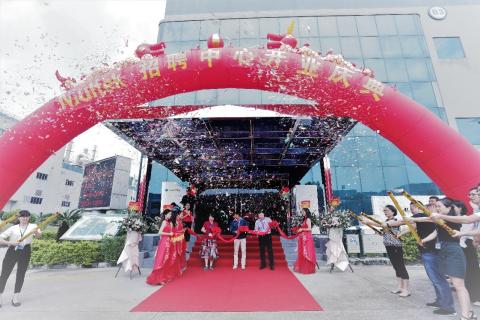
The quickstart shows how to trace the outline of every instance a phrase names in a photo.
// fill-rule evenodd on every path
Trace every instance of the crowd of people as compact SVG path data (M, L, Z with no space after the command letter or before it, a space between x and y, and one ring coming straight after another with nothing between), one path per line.
M472 308L473 305L480 306L480 271L477 253L480 236L480 184L468 190L469 205L473 208L473 214L469 215L466 205L462 201L446 198L430 197L426 207L430 215L418 208L424 205L414 201L410 205L412 217L400 220L396 219L397 209L390 205L385 206L384 211L386 219L384 223L376 223L366 218L361 218L363 223L383 228L383 239L387 254L395 271L399 286L391 292L403 298L410 297L409 278L403 257L402 242L399 238L412 231L408 229L400 231L399 226L409 224L417 233L420 239L418 247L426 273L435 291L435 300L426 304L430 307L435 307L433 313L440 315L456 315L453 296L453 292L457 294L460 310L461 320L470 320L478 319Z
M159 231L160 239L152 272L147 278L147 283L153 285L164 285L178 277L186 270L187 264L186 255L191 233L195 233L191 228L196 221L191 209L191 203L187 201L183 203L183 211L177 204L173 203L162 213L163 219ZM267 256L269 269L274 271L275 267L272 240L272 220L262 212L258 214L254 224L254 229L250 230L248 221L237 212L229 210L232 219L226 232L230 233L234 238L232 270L236 270L240 266L241 270L246 270L247 242L247 235L252 234L258 238L260 257L260 269L265 269L267 265ZM303 223L297 230L298 238L298 257L294 267L295 271L301 273L315 273L316 261L314 242L311 232L312 228L311 213L308 209L302 209ZM219 258L218 244L220 232L219 224L215 220L215 216L210 213L208 220L204 221L201 227L201 243L199 255L203 263L204 271L214 270L215 261ZM239 255L241 259L239 264Z

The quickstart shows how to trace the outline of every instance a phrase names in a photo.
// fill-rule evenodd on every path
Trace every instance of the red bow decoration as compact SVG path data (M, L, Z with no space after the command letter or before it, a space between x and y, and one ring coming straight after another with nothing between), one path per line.
M271 229L279 227L280 223L277 221L274 220L269 223L270 228L273 228Z
M247 226L240 226L238 229L239 232L247 232L249 231L249 227Z
M212 234L217 235L221 233L221 228L217 227L213 227L211 230Z
M139 58L142 58L144 55L149 54L153 56L153 57L157 57L164 54L164 49L165 51L166 46L164 42L158 42L160 43L153 44L149 44L143 43L139 45L135 51L135 55Z

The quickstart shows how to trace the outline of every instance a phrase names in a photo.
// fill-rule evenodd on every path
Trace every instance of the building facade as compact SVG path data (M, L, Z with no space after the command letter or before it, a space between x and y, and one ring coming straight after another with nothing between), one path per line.
M10 199L2 210L4 211L27 210L35 214L46 213L61 212L74 209L78 207L81 186L83 178L83 167L71 163L66 159L65 154L70 155L66 152L67 146L65 146L51 156L38 168L34 171ZM0 112L0 135L14 125L18 120ZM0 155L3 156L15 156L13 155Z
M480 75L480 49L476 30L480 29L480 5L478 1L428 0L424 1L402 0L382 1L378 0L346 1L304 0L292 2L287 0L234 2L217 0L167 0L165 19L160 22L158 40L167 43L166 53L172 53L196 47L206 48L206 40L212 33L220 33L228 46L251 47L266 45L266 33L285 33L291 21L295 22L294 35L298 38L300 46L306 42L312 48L324 53L332 49L360 67L373 69L377 79L396 88L421 104L462 134L473 144L480 147L480 108L478 104L480 91L475 89L476 82ZM413 194L441 194L441 190L430 180L420 168L391 143L360 123L329 153L334 194L342 198L343 204L353 210L371 212L371 195L385 195L386 189L403 188ZM157 105L220 104L244 104L305 103L299 98L255 90L220 89L216 90L204 90L182 94L156 101ZM320 164L316 164L303 179L302 183L321 183ZM152 176L157 175L153 169Z

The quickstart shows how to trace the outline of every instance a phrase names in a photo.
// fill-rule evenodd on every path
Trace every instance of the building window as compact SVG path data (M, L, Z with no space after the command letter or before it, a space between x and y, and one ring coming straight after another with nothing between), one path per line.
M437 37L433 38L437 53L438 59L460 59L465 58L465 54L463 48L460 37Z
M65 185L70 186L74 186L74 181L66 179Z
M70 207L70 202L68 201L62 201L61 206L64 207Z
M48 176L49 175L44 173L38 172L37 173L36 178L40 180L47 180Z
M30 203L35 204L41 204L43 200L43 198L37 197L31 197L30 199Z
M456 120L459 131L468 141L474 145L476 145L480 146L480 117L475 117L477 118L457 118Z

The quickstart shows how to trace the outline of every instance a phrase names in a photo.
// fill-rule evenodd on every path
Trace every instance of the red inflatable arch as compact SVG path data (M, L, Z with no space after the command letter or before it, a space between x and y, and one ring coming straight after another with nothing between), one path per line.
M198 107L144 108L137 107L147 102L177 94L204 89L228 88L257 89L282 93L316 101L316 106L285 106L275 107L277 111L287 114L306 116L327 116L350 117L361 122L392 142L422 168L427 175L450 197L466 200L468 188L480 182L480 152L428 110L390 87L384 85L365 72L358 70L340 57L330 54L323 57L309 50L278 50L230 48L193 49L186 52L166 55L162 52L157 56L146 55L142 59L122 63L111 69L96 72L60 96L50 101L20 122L0 138L0 209L30 174L51 155L75 137L97 123L110 119L161 118L193 110Z

